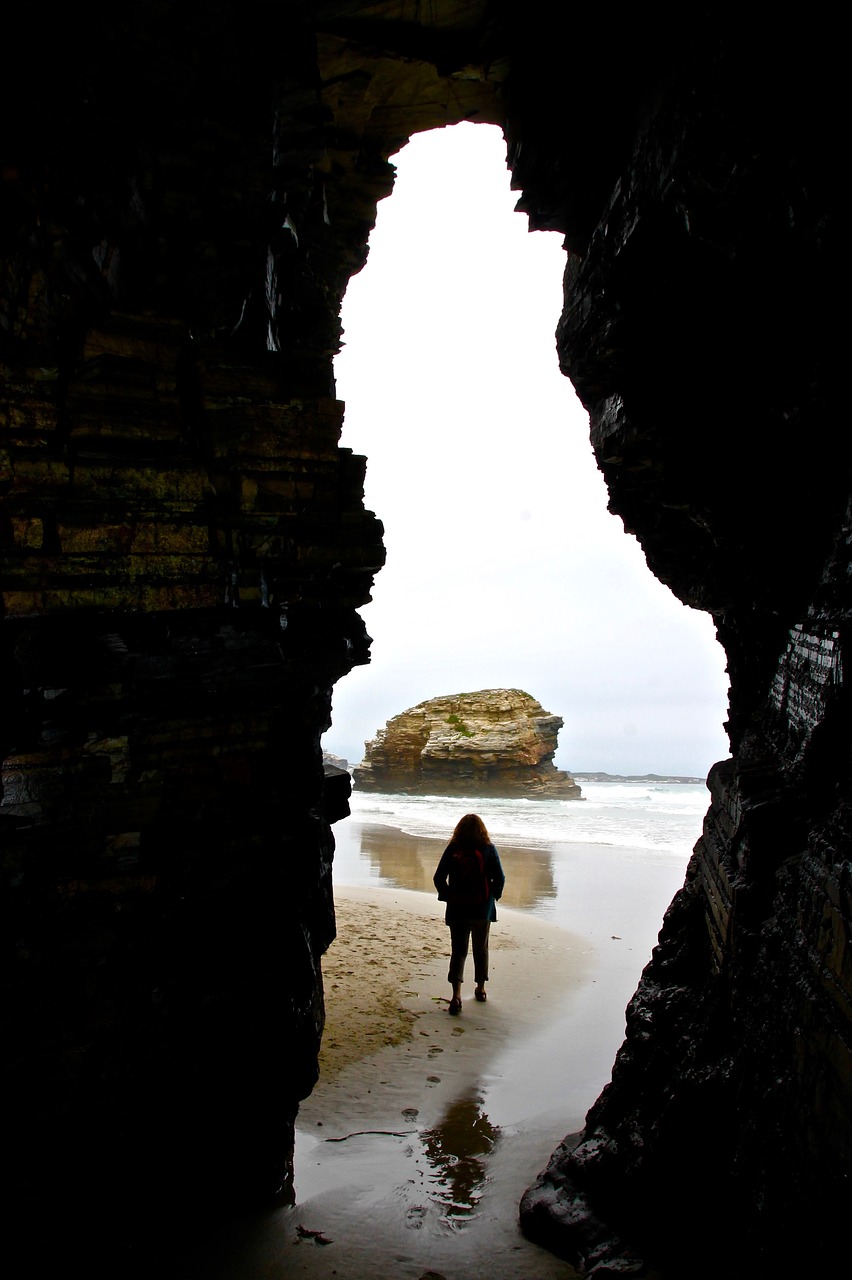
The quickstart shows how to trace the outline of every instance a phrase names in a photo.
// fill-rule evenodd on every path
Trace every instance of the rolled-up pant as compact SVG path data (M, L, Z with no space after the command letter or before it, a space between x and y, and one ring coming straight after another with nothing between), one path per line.
M473 919L450 924L451 946L451 954L448 978L449 983L461 983L463 979L465 963L469 947L472 943L475 979L477 986L488 980L489 942L490 921Z

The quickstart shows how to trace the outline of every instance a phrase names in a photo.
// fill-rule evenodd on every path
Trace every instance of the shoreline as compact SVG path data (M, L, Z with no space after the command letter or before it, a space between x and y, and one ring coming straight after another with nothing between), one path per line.
M338 935L322 960L326 1010L319 1079L296 1119L295 1204L212 1232L190 1260L193 1273L215 1280L270 1276L308 1280L420 1280L430 1272L446 1280L467 1280L487 1256L489 1280L577 1280L573 1267L523 1237L517 1220L520 1200L565 1136L581 1130L588 1110L607 1083L624 1033L624 1015L662 919L670 870L627 847L576 846L545 849L498 844L508 883L492 929L488 1002L475 1002L471 957L466 968L462 1014L449 1017L449 935L431 878L446 841L354 819L337 847L334 890ZM509 888L527 907L508 906Z
M397 827L354 816L335 827L334 890L343 887L386 888L417 891L430 898L442 912L444 906L438 903L432 877L449 838L427 835L413 835ZM515 909L525 913L556 899L557 889L554 877L553 842L532 842L525 845L521 839L496 842L506 876L506 886L497 909ZM596 847L582 843L573 847L591 852ZM369 874L364 871L365 864L369 864Z
M384 1049L392 1048L413 1038L424 1015L438 1013L452 1024L467 1025L465 1014L488 1012L495 1035L509 1036L509 1018L516 1030L529 1028L551 1015L581 974L585 975L592 961L587 943L558 926L498 904L498 918L491 928L489 1001L482 1007L474 1004L472 957L466 963L462 1013L452 1020L447 1011L451 990L447 977L450 948L449 931L443 920L444 906L434 893L394 888L336 885L335 896L338 934L322 961L326 1006L326 1023L320 1055L320 1082L302 1108L303 1113L323 1088L345 1070ZM537 988L533 975L545 965L551 980Z

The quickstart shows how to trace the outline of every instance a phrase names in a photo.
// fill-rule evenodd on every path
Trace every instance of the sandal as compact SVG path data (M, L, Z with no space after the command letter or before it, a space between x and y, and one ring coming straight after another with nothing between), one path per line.
M461 1012L462 1004L460 999L453 997L449 1004L449 1013L452 1015L456 1015Z
M485 1002L487 998L487 992L483 989L476 989L474 994L477 1001Z

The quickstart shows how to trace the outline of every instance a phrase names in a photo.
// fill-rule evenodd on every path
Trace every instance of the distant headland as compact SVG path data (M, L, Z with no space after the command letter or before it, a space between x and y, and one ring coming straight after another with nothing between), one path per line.
M665 783L695 784L702 785L707 780L703 777L672 775L662 775L654 773L649 773L638 775L630 775L614 774L581 770L575 770L572 775L577 780L588 782L642 782Z

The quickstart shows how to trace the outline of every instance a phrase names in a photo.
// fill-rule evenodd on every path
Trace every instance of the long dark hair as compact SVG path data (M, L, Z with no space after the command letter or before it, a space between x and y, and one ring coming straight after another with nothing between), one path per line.
M490 837L481 818L475 814L467 814L459 820L453 833L451 844L455 846L470 847L483 849L491 843Z

